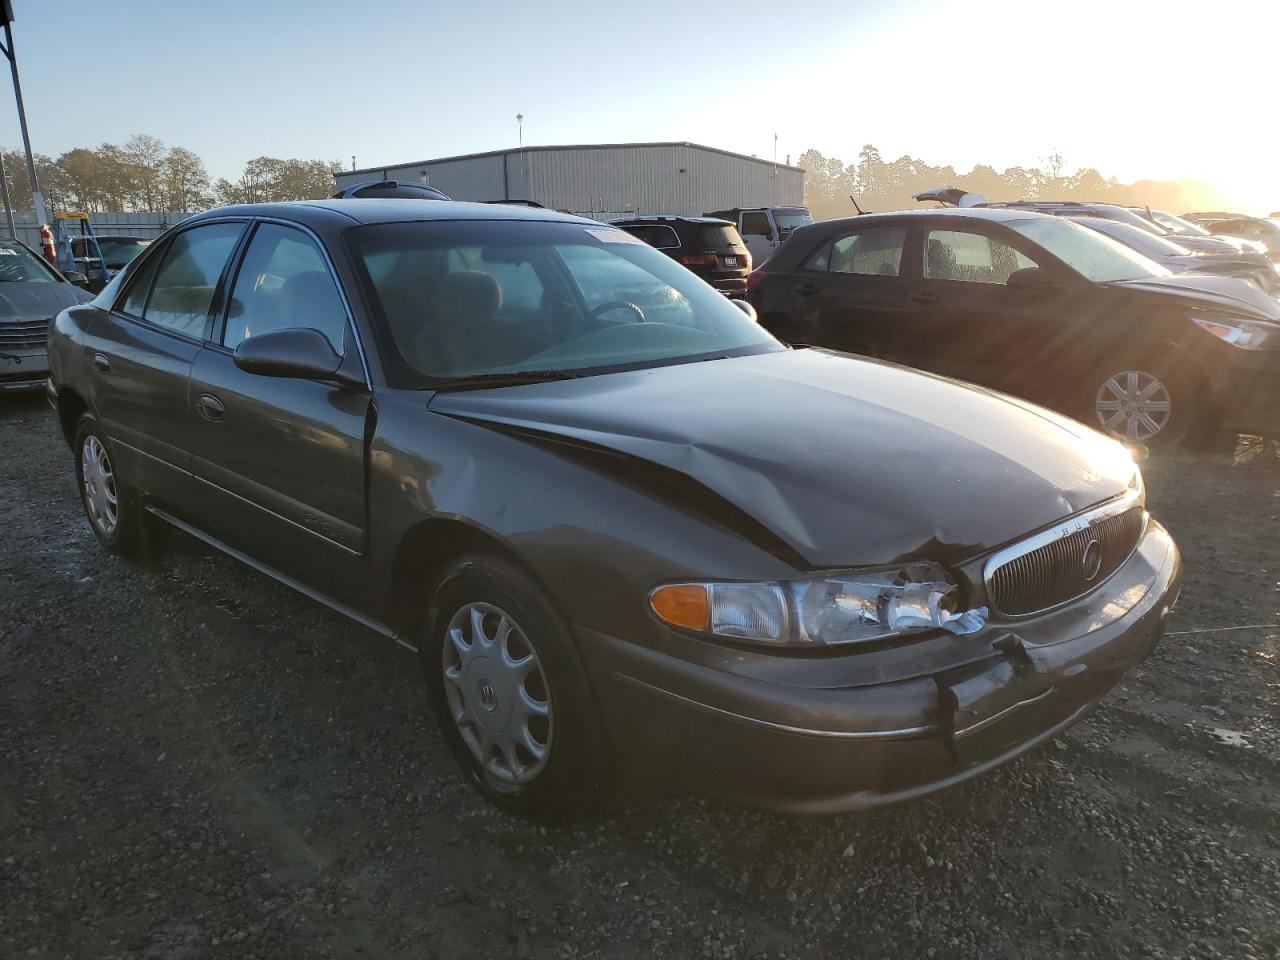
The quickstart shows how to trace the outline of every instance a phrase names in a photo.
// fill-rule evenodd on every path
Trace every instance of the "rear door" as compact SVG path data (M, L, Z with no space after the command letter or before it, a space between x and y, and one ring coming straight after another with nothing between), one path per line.
M212 312L228 262L245 226L245 221L204 222L178 233L144 262L123 290L112 311L90 326L84 348L91 367L86 371L90 404L99 416L114 449L116 468L129 484L152 497L176 506L188 506L191 497L188 380L190 369L210 325Z
M902 361L909 355L911 345L904 335L904 326L914 305L907 297L911 291L907 276L911 265L905 260L907 226L870 224L837 234L812 253L790 277L794 314L798 320L794 336L797 341L870 356Z
M331 382L261 376L241 371L234 362L234 349L248 337L285 328L313 328L324 334L344 360L346 372L367 383L351 326L347 303L319 240L294 225L260 221L253 229L240 263L229 281L226 307L210 341L196 356L191 379L193 470L201 503L200 514L211 533L262 562L351 603L361 594L362 557L366 542L365 437L371 411L371 391Z
M942 223L921 225L913 240L921 258L921 277L911 295L919 307L911 328L921 368L1033 397L1038 379L1053 375L1053 359L1060 347L1059 336L1067 326L1064 319L1066 289L1063 285L1050 290L1019 290L1006 285L1011 273L1036 266L1054 274L1055 265L1038 262L1034 245L996 225L976 222Z

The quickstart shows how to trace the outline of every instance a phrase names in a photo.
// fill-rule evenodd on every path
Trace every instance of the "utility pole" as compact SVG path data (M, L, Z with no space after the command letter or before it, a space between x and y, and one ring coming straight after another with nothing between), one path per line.
M523 112L517 112L516 117L518 128L518 139L522 184L524 195L523 199L533 199L529 196L528 179L523 144Z
M0 148L0 192L3 198L9 232L13 239L17 239L16 227L15 225L12 206L8 189L7 178L4 163L3 150Z
M40 191L31 147L21 89L11 25L13 18L12 0L0 0L0 19L2 17L6 43L0 47L10 63L16 103L26 157L37 226L48 224L48 219L43 196Z

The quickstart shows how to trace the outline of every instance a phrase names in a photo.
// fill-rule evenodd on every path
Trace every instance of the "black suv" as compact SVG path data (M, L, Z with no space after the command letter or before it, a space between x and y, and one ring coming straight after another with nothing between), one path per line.
M747 277L751 269L751 257L735 226L728 221L706 217L655 215L616 220L612 223L651 245L679 262L725 295L736 298L745 296Z
M330 199L362 198L367 199L403 199L450 200L451 198L438 189L418 183L393 180L371 180L353 184L339 190Z

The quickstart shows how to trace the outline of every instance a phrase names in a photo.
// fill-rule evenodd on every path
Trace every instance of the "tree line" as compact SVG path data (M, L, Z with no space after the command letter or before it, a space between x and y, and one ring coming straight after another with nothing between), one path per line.
M886 161L874 144L863 146L856 162L847 165L812 148L800 156L797 165L805 170L805 202L817 220L856 214L851 196L865 212L907 209L921 205L911 199L914 193L941 186L954 186L982 194L994 202L1030 199L1107 202L1138 206L1147 205L1177 213L1220 206L1224 200L1218 190L1205 182L1190 180L1121 182L1090 167L1067 173L1065 159L1059 154L1049 155L1038 168L1017 166L1000 171L989 165L977 165L962 174L950 165L936 166L906 155Z
M260 156L248 161L237 179L211 178L202 159L192 150L178 146L167 146L156 137L137 133L122 144L104 143L95 148L77 147L54 158L39 153L34 156L35 169L47 202L53 211L195 212L226 203L284 201L323 198L333 193L333 173L342 166L339 161L288 159ZM3 149L5 179L13 209L32 209L31 189L23 151Z

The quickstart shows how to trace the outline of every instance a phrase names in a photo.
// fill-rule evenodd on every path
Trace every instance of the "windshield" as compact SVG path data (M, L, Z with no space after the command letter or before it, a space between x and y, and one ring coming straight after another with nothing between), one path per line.
M1128 224L1101 218L1071 218L1078 222L1104 235L1111 237L1128 247L1156 261L1171 256L1191 256L1191 251L1164 236L1157 236Z
M774 218L780 231L788 232L798 227L814 222L808 211L802 208L780 208L773 211Z
M715 290L669 258L624 231L611 226L529 221L429 221L361 226L348 231L349 244L364 271L380 334L398 360L393 378L402 386L430 386L444 379L533 371L562 371L577 374L786 349Z
M1196 224L1177 216L1161 211L1152 210L1151 215L1158 224L1175 235L1184 236L1207 237L1211 235L1208 231Z
M57 282L57 278L41 259L19 244L8 242L0 242L0 282Z
M1061 218L1044 217L1010 222L1006 225L1041 246L1087 279L1096 282L1105 282L1171 276L1170 271L1153 260L1109 237L1073 222Z

